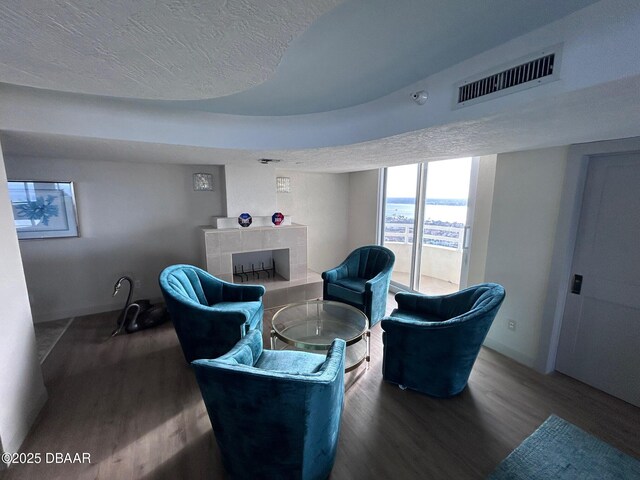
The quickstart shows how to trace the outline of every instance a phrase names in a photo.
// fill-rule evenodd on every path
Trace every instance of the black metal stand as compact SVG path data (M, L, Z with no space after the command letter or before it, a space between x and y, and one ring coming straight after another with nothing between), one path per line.
M249 275L252 275L252 279L259 279L261 273L266 273L267 278L271 278L275 277L275 263L272 258L269 268L265 268L264 262L261 262L260 267L256 269L254 264L251 264L251 269L245 272L244 265L240 265L238 271L238 266L234 265L233 277L239 277L241 283L249 280Z

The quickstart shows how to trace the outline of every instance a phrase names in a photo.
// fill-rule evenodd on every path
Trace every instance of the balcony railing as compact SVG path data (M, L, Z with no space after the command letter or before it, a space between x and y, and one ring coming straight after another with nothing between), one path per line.
M464 233L464 226L449 226L435 225L431 223L425 223L423 230L423 236L422 241L423 245L444 247L458 251L462 251ZM385 243L408 244L412 244L413 240L413 223L394 223L385 223L384 238Z

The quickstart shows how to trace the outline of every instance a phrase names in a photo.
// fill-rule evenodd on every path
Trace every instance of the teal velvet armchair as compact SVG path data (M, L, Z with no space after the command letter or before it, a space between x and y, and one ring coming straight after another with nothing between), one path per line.
M237 285L218 279L202 269L189 265L174 265L164 269L159 278L160 287L185 357L188 362L203 358L215 358L227 352L249 331L254 329L262 331L262 324L264 308L261 300L266 290L261 285Z
M396 258L392 251L382 246L371 245L358 248L351 253L344 262L335 268L322 273L323 283L323 298L349 304L363 311L368 316L371 328L385 315L387 299L392 269Z
M320 480L329 476L335 460L344 396L344 375L345 341L338 339L334 340L326 356L307 352L263 350L262 337L259 331L250 332L228 353L216 359L196 361L192 363L225 468L232 479L287 479Z
M505 289L497 284L487 283L471 287L449 295L441 296L427 296L422 294L401 292L394 296L399 307L381 321L383 332L383 376L384 380L437 397L449 397L460 393L465 387L482 344L505 297Z

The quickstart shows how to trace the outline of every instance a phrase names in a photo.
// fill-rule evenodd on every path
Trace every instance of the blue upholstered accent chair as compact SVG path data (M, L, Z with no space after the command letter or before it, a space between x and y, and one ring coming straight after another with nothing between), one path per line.
M387 381L437 397L449 397L460 393L465 387L482 344L505 296L505 289L497 284L487 283L471 287L449 295L441 296L426 296L421 294L400 292L395 297L399 307L381 321L383 332L383 378Z
M200 268L189 265L173 265L164 269L159 278L161 290L187 362L203 358L215 358L227 352L249 331L254 329L262 331L262 324L264 308L261 300L266 288L259 285L238 285L220 280Z
M342 302L354 306L366 314L372 328L385 315L388 291L391 277L391 272L396 258L392 251L382 246L371 245L358 248L348 255L346 260L337 267L322 273L323 283L323 300L332 300Z
M225 468L233 479L301 479L318 480L327 478L334 464L344 397L344 380L345 340L335 339L326 356L307 352L263 350L262 337L258 331L251 331L228 353L216 359L196 361L192 363L211 422Z

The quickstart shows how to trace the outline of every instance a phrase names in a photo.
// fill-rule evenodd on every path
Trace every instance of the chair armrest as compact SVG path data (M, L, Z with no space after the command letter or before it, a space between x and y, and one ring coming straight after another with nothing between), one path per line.
M342 264L332 269L326 271L321 274L323 280L330 283L340 279L348 276L348 269L346 263L343 262Z
M237 302L250 301L260 301L266 290L264 286L260 285L241 285L228 282L223 282L223 287L222 296L225 301L233 301Z
M207 307L211 313L211 317L217 317L212 320L219 322L231 323L238 327L244 324L251 319L253 312L243 307L244 302L239 301L237 302L223 302ZM233 309L228 308L229 305L234 305ZM221 307L221 303L225 303L224 307Z
M235 360L238 364L250 366L253 366L261 355L263 350L263 346L262 333L257 330L251 330L241 339L237 343L230 351L218 358L218 360L225 361L231 361Z
M320 374L317 380L319 381L330 382L334 380L336 376L344 372L344 367L346 351L346 342L341 339L334 339L327 353L327 356L325 361L318 371Z
M367 281L365 284L365 291L372 291L379 288L384 288L386 285L386 281L389 275L389 271L385 270L379 273L375 276Z

